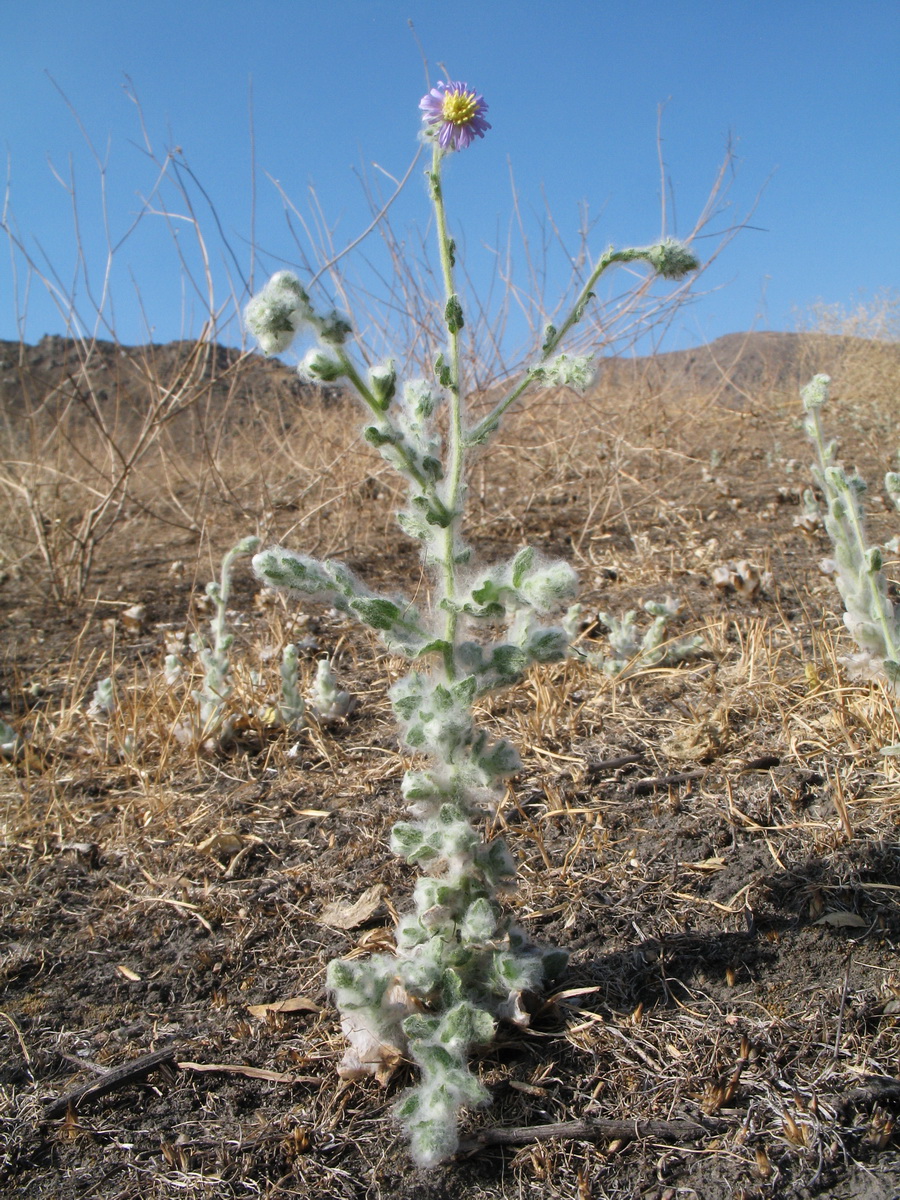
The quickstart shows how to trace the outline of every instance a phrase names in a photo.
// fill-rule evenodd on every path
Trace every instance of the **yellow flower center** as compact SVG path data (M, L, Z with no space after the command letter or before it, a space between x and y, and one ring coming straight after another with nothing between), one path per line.
M445 121L457 126L463 126L471 122L477 112L476 96L474 92L467 93L463 92L449 92L444 95L442 107L442 116Z

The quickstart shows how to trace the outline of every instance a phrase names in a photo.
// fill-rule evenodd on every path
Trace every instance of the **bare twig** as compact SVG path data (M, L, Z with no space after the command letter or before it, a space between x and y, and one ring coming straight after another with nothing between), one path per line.
M50 1120L63 1116L68 1110L70 1106L75 1107L85 1098L103 1095L122 1086L140 1079L161 1065L175 1060L177 1051L174 1046L149 1053L111 1070L102 1077L82 1085L49 1102L43 1114L45 1120Z
M720 1133L729 1125L726 1121L704 1117L700 1120L634 1120L594 1119L505 1128L494 1127L479 1131L476 1135L460 1144L460 1153L473 1153L492 1145L524 1144L552 1139L579 1140L617 1140L626 1141L647 1140L681 1142L695 1142Z

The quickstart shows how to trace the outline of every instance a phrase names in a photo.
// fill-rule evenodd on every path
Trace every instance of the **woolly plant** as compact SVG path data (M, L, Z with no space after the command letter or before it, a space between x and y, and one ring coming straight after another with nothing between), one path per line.
M348 692L339 688L330 660L326 657L319 660L311 690L310 705L317 719L323 724L332 724L343 720L355 709L355 698Z
M608 640L612 653L588 652L586 660L609 676L622 677L656 666L673 666L700 653L705 647L704 639L698 634L674 642L666 637L669 622L681 612L682 604L667 596L664 601L644 601L643 608L654 619L642 635L636 622L637 610L629 610L621 618L607 612L600 612L597 619L608 629Z
M242 539L223 556L219 581L209 581L204 592L213 606L213 616L210 625L211 644L201 633L191 634L191 645L204 670L202 686L191 693L197 707L196 729L180 731L183 736L196 736L208 745L225 743L232 732L226 712L226 704L232 692L230 650L235 637L227 629L227 607L230 596L234 563L239 557L254 553L260 545L260 539L253 535ZM181 668L176 655L167 655L165 663L166 679L174 684L181 675Z
M568 653L569 635L553 618L576 594L576 575L566 563L546 561L530 546L497 565L480 565L462 536L467 468L476 454L485 452L505 413L530 387L586 387L594 376L591 359L557 352L567 334L580 321L600 275L617 263L645 261L660 276L676 280L699 265L687 247L670 240L645 248L606 251L596 263L564 322L546 328L540 354L481 420L467 421L459 352L466 319L454 279L456 249L445 218L443 161L488 131L483 98L462 82L445 82L432 89L420 104L431 161L425 177L434 212L444 294L441 303L447 341L435 358L432 377L400 383L393 361L364 368L352 357L350 322L334 311L321 312L295 274L280 270L246 308L246 322L265 354L284 352L302 329L316 339L300 366L306 378L349 384L365 410L364 438L404 479L407 499L396 519L404 533L416 539L435 584L430 603L422 609L403 596L375 592L338 560L319 560L286 548L269 548L255 555L252 568L263 583L336 607L376 632L390 651L409 660L412 669L389 691L404 747L420 760L406 772L400 788L410 816L393 826L391 849L422 872L413 891L414 908L398 921L395 952L331 962L328 977L349 1046L340 1068L342 1076L389 1078L402 1060L413 1060L420 1082L401 1097L396 1112L408 1130L413 1156L422 1166L433 1166L454 1154L459 1110L487 1103L489 1093L468 1066L472 1050L491 1042L500 1019L527 1025L530 999L564 968L566 951L535 946L503 908L499 897L515 883L515 865L503 840L483 838L484 818L494 811L520 761L513 744L493 737L474 720L473 705L489 692L516 683L533 664L558 661Z
M880 548L869 545L865 532L862 499L867 486L857 473L849 474L837 460L837 443L826 439L820 412L828 400L830 377L819 373L801 392L805 412L804 427L816 450L817 461L812 468L812 474L825 498L824 524L834 546L834 576L844 604L844 623L859 648L859 653L848 660L852 671L859 676L880 679L896 692L900 683L900 612L889 597L887 580L882 570L883 556ZM900 475L889 471L885 477L885 487L896 508L900 509Z
M276 712L281 724L293 731L298 731L305 726L306 705L299 688L299 662L296 644L290 643L284 647L280 669L281 685L281 698Z
M20 756L24 749L25 744L24 740L18 732L0 717L0 758L7 760L15 760Z

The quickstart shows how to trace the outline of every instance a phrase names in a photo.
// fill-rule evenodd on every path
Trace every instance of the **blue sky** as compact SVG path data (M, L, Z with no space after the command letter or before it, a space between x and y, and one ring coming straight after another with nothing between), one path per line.
M62 296L76 292L84 326L91 325L91 306L77 263L71 181L93 297L102 293L105 251L98 169L63 93L104 161L109 232L114 243L127 232L157 174L146 146L159 157L176 147L215 208L215 218L191 177L182 173L205 236L219 302L286 262L299 261L276 181L308 219L311 183L339 247L361 234L370 217L359 178L365 170L389 192L415 154L425 76L419 42L437 79L441 64L485 94L493 130L449 165L446 200L475 285L489 288L511 226L511 171L533 249L547 233L548 210L563 242L575 247L584 205L595 222L591 248L652 242L660 233L660 176L655 132L661 103L669 233L688 234L730 143L737 157L726 208L707 227L713 234L754 213L703 279L703 295L679 313L665 347L693 345L748 328L790 329L815 302L851 306L900 280L897 207L900 190L900 4L897 0L478 0L281 0L239 4L230 0L33 0L4 6L0 75L0 128L8 164L7 220ZM116 252L107 309L122 341L165 340L195 331L202 307L178 266L178 245L196 273L198 260L187 223L149 212ZM65 318L17 253L0 255L0 339L65 331ZM399 236L413 241L430 216L418 167L392 213ZM548 270L550 289L566 282L564 255L552 250ZM171 190L160 197L182 218L185 206ZM369 237L360 250L379 265L377 239ZM128 89L128 80L142 108L144 133ZM711 236L697 243L702 255L717 245ZM249 135L251 86L255 145Z

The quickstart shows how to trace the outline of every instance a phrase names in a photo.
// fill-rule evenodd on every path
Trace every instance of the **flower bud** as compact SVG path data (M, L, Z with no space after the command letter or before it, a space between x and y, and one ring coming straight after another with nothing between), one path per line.
M257 340L264 354L269 355L280 353L289 347L301 325L308 320L311 312L308 297L296 276L288 271L281 271L272 276L261 292L251 299L245 309L245 324Z
M371 390L375 399L382 410L387 410L396 391L396 385L397 375L394 360L387 361L369 369L369 382Z
M831 381L829 376L825 374L818 374L800 391L805 411L813 411L821 408L828 399L828 386Z
M304 357L298 367L298 374L304 379L317 382L326 383L334 382L345 375L345 368L341 363L331 358L317 347L310 350Z
M547 362L532 368L532 378L545 386L566 386L582 392L590 386L597 374L591 356L571 356L561 354Z
M352 332L352 327L346 319L335 310L323 317L314 319L320 340L332 345L342 345Z
M667 239L662 242L648 248L645 255L646 259L663 278L677 280L699 267L699 261L685 245L673 239Z
M405 406L416 420L425 421L432 416L436 406L437 398L427 383L423 380L415 380L405 384L403 395Z

